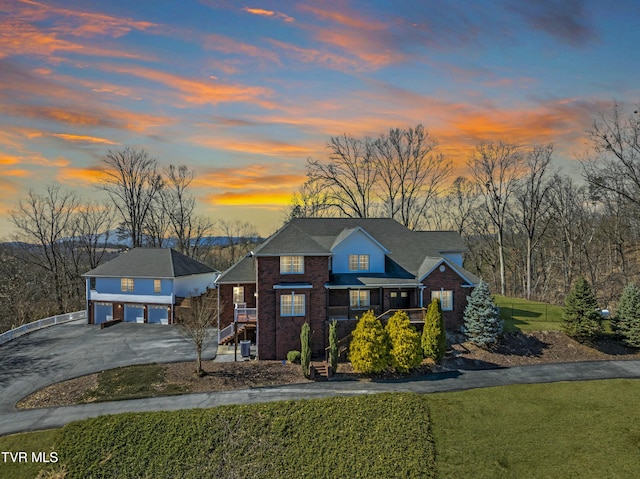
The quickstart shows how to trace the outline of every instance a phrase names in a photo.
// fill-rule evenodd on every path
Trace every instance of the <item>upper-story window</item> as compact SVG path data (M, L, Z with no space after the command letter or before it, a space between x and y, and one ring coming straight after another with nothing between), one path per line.
M157 293L161 293L161 280L159 279L154 279L154 293L159 294Z
M280 299L281 309L281 316L305 316L305 294L298 294L292 293L290 294L282 295Z
M369 266L370 263L368 254L353 254L349 256L349 271L369 271L370 267Z
M121 278L121 291L124 292L133 292L134 290L134 279L132 278Z
M91 278L90 279L90 289L92 290L96 290L96 279L97 278L93 277Z
M233 302L234 304L243 303L245 302L244 297L244 287L242 286L236 286L234 287L233 288Z
M304 256L280 256L280 274L300 274L304 273Z

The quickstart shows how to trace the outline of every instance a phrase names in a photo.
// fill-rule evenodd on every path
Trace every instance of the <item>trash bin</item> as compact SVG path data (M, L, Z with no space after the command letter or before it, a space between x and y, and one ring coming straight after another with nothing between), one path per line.
M241 356L244 357L250 357L251 340L241 340L240 343L240 348Z

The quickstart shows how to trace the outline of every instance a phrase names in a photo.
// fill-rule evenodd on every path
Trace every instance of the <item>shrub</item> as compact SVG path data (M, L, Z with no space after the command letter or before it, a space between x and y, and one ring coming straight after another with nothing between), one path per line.
M329 326L329 363L332 371L334 374L337 370L338 364L338 349L337 326L337 320L332 320Z
M563 321L562 330L569 336L581 342L588 342L594 339L597 335L603 331L602 320L598 307L596 298L589 284L585 278L581 276L577 281L565 299L565 310L563 314Z
M618 308L615 318L612 319L611 324L612 330L621 337L624 343L632 347L640 348L640 289L634 284L630 282L624 289L619 301Z
M368 311L362 315L355 329L352 334L352 340L350 345L349 358L355 371L365 373L378 373L386 370L389 366L389 356L390 344L388 335L381 323L374 315L373 311Z
M296 350L292 350L287 353L287 358L288 362L295 364L299 364L301 361L301 352Z
M471 343L484 348L496 343L503 330L504 322L500 317L499 313L499 309L494 303L489 291L488 284L481 280L474 290L468 298L464 313L464 320L463 331Z
M410 319L404 311L397 311L389 320L385 329L389 337L391 347L389 352L390 366L397 371L404 373L420 365L423 357L420 341L420 335L410 323Z
M446 352L447 343L446 338L446 333L444 324L444 320L439 298L434 298L428 307L424 320L424 327L421 339L421 344L424 356L432 359L437 362L443 358Z
M310 326L305 322L301 329L301 333L300 337L301 341L301 356L300 360L303 372L306 377L309 377L310 373L311 351Z

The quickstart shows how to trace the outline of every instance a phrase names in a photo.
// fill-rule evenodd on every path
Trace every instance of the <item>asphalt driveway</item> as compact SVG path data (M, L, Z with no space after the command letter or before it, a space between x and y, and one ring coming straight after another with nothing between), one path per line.
M0 346L0 414L16 412L15 405L21 398L48 385L68 379L112 368L135 364L162 363L195 360L195 351L193 343L183 335L178 328L165 325L126 323L120 323L101 330L99 326L73 322L43 329L23 336ZM204 355L203 359L213 359L216 355L216 341L211 341Z

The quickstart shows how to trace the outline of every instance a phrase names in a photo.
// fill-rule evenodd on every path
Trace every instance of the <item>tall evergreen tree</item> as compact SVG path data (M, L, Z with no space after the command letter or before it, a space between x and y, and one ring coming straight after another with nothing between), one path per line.
M633 283L629 283L624 289L619 301L616 316L612 319L611 324L613 331L621 336L624 343L632 347L640 348L640 288Z
M329 360L331 368L332 373L335 373L337 371L338 363L339 352L337 332L337 320L332 320L329 326Z
M309 378L310 372L311 354L311 350L310 327L306 321L301 328L301 333L300 337L301 341L301 364L302 370L305 376Z
M589 284L585 278L581 275L576 282L565 299L565 310L563 314L563 331L569 336L581 342L587 342L592 340L603 331L602 320L598 307L597 300Z
M496 343L503 330L504 322L500 317L499 313L499 309L494 303L488 288L488 284L481 280L474 290L468 298L466 307L464 313L464 320L463 331L471 343L481 347L486 347Z
M421 340L422 349L425 357L430 358L437 362L443 358L446 352L447 342L443 315L439 298L434 298L428 307L424 320L424 327Z

